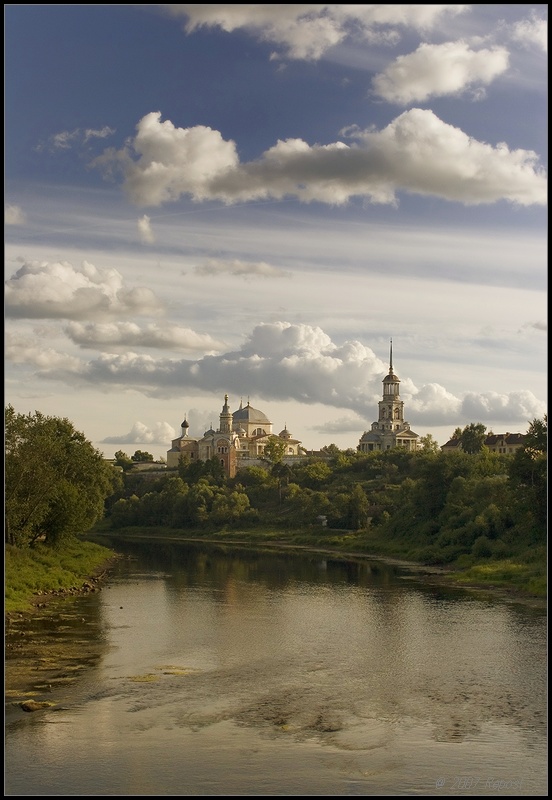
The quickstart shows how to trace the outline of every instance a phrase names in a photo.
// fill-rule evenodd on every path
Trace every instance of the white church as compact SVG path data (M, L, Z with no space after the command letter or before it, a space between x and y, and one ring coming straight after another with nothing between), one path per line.
M217 456L227 476L234 477L239 468L261 463L265 447L272 437L285 442L284 461L292 462L316 453L303 448L300 440L293 438L286 425L278 434L273 434L273 424L264 413L252 407L249 402L244 407L241 401L239 407L234 413L230 409L226 393L217 430L210 428L200 437L189 436L189 424L185 418L181 425L181 434L171 442L171 447L167 454L167 469L176 469L182 457L189 463L208 460ZM404 418L404 402L400 399L399 388L400 381L393 371L393 356L391 339L389 372L383 380L383 397L379 404L378 420L372 423L371 430L363 433L356 450L362 453L387 450L396 447L401 447L409 451L416 451L419 435L410 429L410 425Z
M199 438L189 437L189 424L185 418L181 425L181 435L172 441L171 448L167 453L167 468L177 468L182 456L189 462L208 460L216 456L220 461L227 476L234 477L238 468L260 463L266 446L271 439L275 438L285 443L284 460L293 460L299 456L304 456L306 451L301 446L300 440L295 439L286 427L278 434L273 433L273 424L264 413L252 407L249 402L244 407L241 401L237 411L231 412L226 393L223 407L219 417L219 425L216 431L212 427Z
M360 439L357 450L363 453L386 450L396 447L401 447L409 451L417 450L417 443L419 435L410 429L410 425L404 418L404 403L400 397L399 388L400 381L393 371L392 339L390 345L390 354L389 373L383 380L383 398L378 404L379 409L378 420L372 423L370 431L365 432Z

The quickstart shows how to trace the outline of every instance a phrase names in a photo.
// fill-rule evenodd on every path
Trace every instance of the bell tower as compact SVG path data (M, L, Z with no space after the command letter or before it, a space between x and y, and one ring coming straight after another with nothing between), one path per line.
M220 421L219 432L224 433L232 433L232 414L229 408L228 401L228 396L226 393L224 399L224 404L220 416Z
M378 428L383 432L389 432L400 430L404 424L404 404L400 397L400 381L393 371L393 360L392 339L390 339L390 348L389 373L383 380L383 398L379 403L379 411Z

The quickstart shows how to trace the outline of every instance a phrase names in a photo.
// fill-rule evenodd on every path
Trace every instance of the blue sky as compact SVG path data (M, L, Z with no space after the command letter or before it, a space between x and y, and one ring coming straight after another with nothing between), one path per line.
M248 400L268 415L276 433L286 426L310 450L330 443L352 448L376 418L391 339L406 417L414 431L444 443L456 427L479 421L495 432L525 431L530 421L546 413L547 360L547 5L10 5L5 12L5 393L17 411L67 416L108 458L118 449L164 456L185 415L193 437L217 422L226 392L233 410Z

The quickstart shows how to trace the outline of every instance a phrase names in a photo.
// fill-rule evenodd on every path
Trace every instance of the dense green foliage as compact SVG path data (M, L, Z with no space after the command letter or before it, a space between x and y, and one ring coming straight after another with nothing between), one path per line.
M126 475L124 490L110 500L108 521L112 529L136 526L165 527L189 531L244 530L262 527L275 530L320 531L322 517L326 518L325 536L348 541L351 548L374 550L386 543L387 550L425 563L470 565L513 558L544 562L546 550L546 448L547 418L530 423L526 446L512 457L495 453L477 445L485 426L467 426L463 432L474 440L469 452L444 452L435 449L430 439L419 452L411 453L399 448L366 454L327 448L326 458L311 458L292 466L275 460L271 467L243 467L233 479L225 479L211 462L180 465L179 476L152 478Z
M33 546L38 540L44 540L47 544L56 545L91 527L104 514L104 502L121 481L119 474L67 419L46 416L38 412L26 415L18 414L10 404L5 411L5 493L6 543L19 547Z
M20 415L9 405L6 410L6 557L11 565L5 574L8 592L17 591L19 567L24 592L74 585L76 572L62 564L63 559L74 557L83 569L87 569L74 535L87 531L105 515L103 525L113 531L139 526L155 534L162 529L197 535L257 537L315 545L323 543L338 549L406 558L428 564L451 564L471 571L473 579L520 584L542 594L545 590L547 502L547 418L531 422L524 447L511 457L477 447L478 426L459 431L475 438L472 452L441 452L429 436L415 454L399 448L366 454L329 445L321 456L286 464L275 449L265 467L243 467L232 480L225 477L218 459L192 463L181 460L178 470L166 474L114 470L67 419L34 414ZM115 455L120 462L150 460L139 450L131 460L121 451ZM33 562L27 571L23 559Z

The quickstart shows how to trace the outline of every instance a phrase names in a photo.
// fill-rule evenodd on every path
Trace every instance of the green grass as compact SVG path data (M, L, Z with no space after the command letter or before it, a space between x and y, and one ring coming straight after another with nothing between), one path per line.
M546 574L546 564L540 564L519 562L512 560L501 560L477 564L456 575L456 582L461 583L472 583L503 588L513 588L539 596L546 596L547 587Z
M40 592L81 587L84 581L91 576L114 555L113 551L95 543L76 540L67 544L61 549L55 549L39 543L36 547L21 549L9 545L5 545L5 612L26 611L31 609L33 596Z

